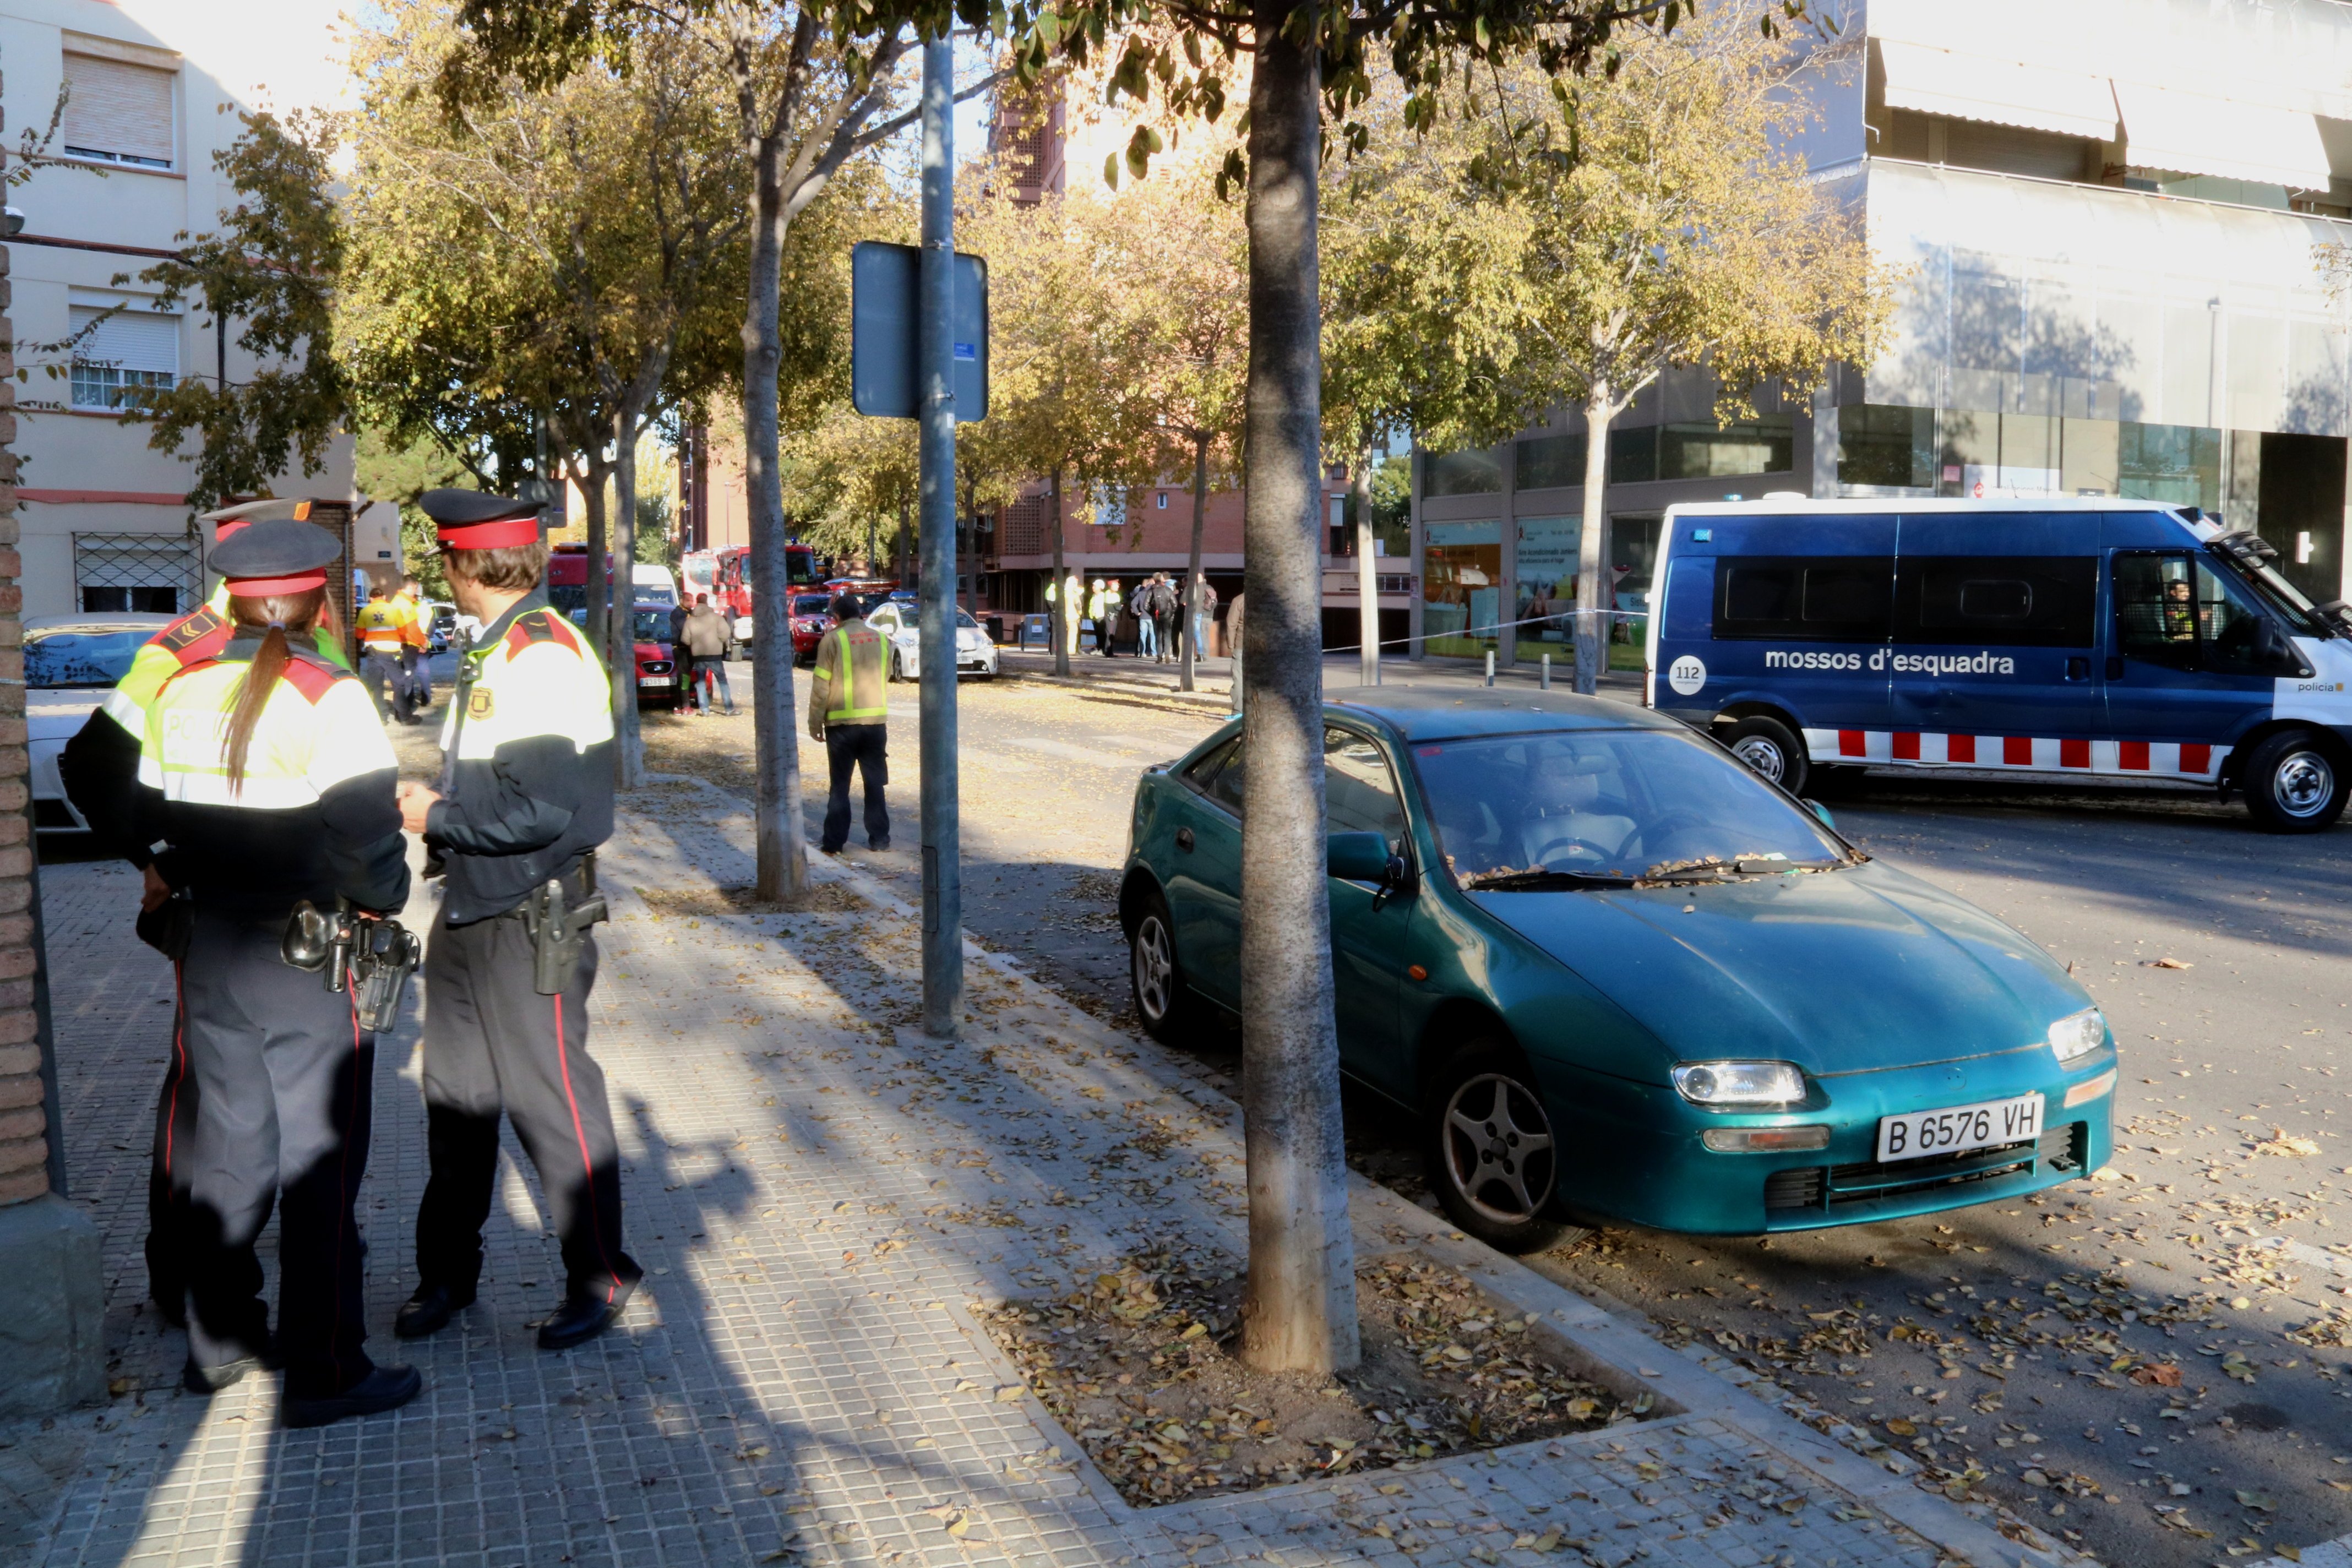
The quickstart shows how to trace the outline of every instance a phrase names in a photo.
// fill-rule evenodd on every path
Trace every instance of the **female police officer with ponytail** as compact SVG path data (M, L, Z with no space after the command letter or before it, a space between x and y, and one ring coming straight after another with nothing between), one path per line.
M105 826L117 841L146 847L148 913L185 898L183 971L184 1041L199 1108L191 1133L186 1263L191 1305L186 1385L196 1393L226 1387L272 1353L283 1370L283 1423L307 1426L394 1407L415 1396L422 1382L411 1367L374 1365L364 1352L360 1244L352 1208L368 1153L373 1047L350 987L331 992L319 973L291 966L280 952L296 905L396 912L408 891L394 756L366 692L354 675L317 654L310 635L326 605L324 567L341 552L333 537L306 521L256 521L214 552L213 565L226 576L233 636L215 655L174 672L148 706L133 790L111 792L131 820ZM272 1348L254 1245L275 1204L280 1214L278 1322Z

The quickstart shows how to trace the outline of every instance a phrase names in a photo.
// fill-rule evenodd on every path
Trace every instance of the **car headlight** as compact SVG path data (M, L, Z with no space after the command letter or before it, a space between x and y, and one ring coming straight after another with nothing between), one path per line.
M1677 1091L1693 1103L1714 1107L1792 1104L1805 1100L1807 1092L1802 1072L1792 1063L1768 1060L1727 1060L1685 1064L1672 1068L1672 1078Z
M2106 1037L2106 1021L2098 1007L2090 1007L2052 1024L2048 1033L2048 1042L2060 1063L2070 1063L2094 1052L2105 1043Z

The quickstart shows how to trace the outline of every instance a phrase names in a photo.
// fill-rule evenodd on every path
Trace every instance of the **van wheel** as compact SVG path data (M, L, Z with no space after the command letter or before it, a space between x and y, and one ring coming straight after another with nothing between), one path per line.
M1540 1249L1557 1238L1563 1227L1555 1215L1559 1152L1554 1123L1519 1053L1498 1039L1474 1038L1457 1048L1438 1074L1425 1102L1424 1156L1427 1178L1447 1214L1463 1230L1506 1252L1521 1253Z
M1810 767L1803 742L1786 724L1769 716L1759 715L1738 721L1719 737L1733 754L1767 780L1779 784L1794 795L1803 793Z
M2249 812L2257 826L2275 834L2317 832L2334 824L2346 809L2347 786L2341 763L2336 753L2307 731L2284 731L2269 737L2255 747L2240 775Z

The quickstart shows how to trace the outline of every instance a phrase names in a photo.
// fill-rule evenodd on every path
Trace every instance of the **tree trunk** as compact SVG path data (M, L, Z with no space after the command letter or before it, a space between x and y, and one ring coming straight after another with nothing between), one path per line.
M610 668L609 616L610 595L606 556L610 546L604 481L609 470L599 454L593 451L583 454L582 488L586 528L585 614L583 627L596 656ZM588 439L593 444L598 434L591 430Z
M1050 627L1054 651L1054 674L1058 678L1066 679L1071 675L1068 628L1075 624L1078 607L1071 604L1066 574L1062 470L1058 464L1052 471L1049 485L1052 543L1052 618Z
M1602 544L1605 529L1605 479L1609 426L1616 412L1608 385L1596 384L1585 404L1588 444L1578 567L1574 689L1579 694L1595 695L1601 673L1605 669L1610 618Z
M747 499L753 580L753 703L756 768L756 896L762 900L797 904L808 884L795 709L785 523L781 495L778 378L782 349L779 330L780 260L786 217L780 182L783 151L780 138L771 135L755 143L753 217L751 235L748 300L744 328L745 368L742 400Z
M613 596L609 645L615 651L607 667L612 679L615 738L614 759L615 787L624 790L640 789L645 782L645 763L636 684L634 574L637 539L636 487L637 473L635 447L640 422L636 409L625 407L615 418L614 552L618 586ZM677 671L673 668L673 681L681 680ZM672 689L683 694L682 681Z
M1368 448L1356 454L1350 485L1350 500L1356 514L1355 535L1360 597L1360 683L1367 688L1380 683L1380 622L1371 512L1370 456Z
M1192 516L1185 594L1181 614L1184 620L1181 628L1182 654L1180 668L1180 688L1185 691L1194 691L1196 662L1206 651L1196 647L1195 629L1205 629L1202 613L1204 600L1202 568L1203 540L1207 483L1207 452L1213 437L1207 431L1194 431L1195 466L1192 490Z
M1318 54L1287 35L1288 0L1255 0L1248 184L1250 335L1246 399L1244 798L1242 867L1241 1013L1244 1022L1243 1097L1250 1211L1248 1270L1243 1310L1242 1359L1255 1369L1324 1374L1357 1363L1360 1352L1342 1132L1327 886L1320 638L1321 488L1317 213L1320 127Z

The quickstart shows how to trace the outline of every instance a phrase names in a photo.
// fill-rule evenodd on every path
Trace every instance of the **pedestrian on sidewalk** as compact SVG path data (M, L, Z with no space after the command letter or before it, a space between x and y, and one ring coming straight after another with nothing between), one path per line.
M1242 708L1244 694L1243 662L1244 647L1243 639L1245 592L1235 595L1228 610L1225 624L1225 644L1230 662L1230 692L1236 712Z
M830 773L829 797L821 834L820 852L836 856L845 847L851 818L849 791L852 770L856 769L863 782L865 823L869 850L887 851L890 833L887 802L887 647L882 635L866 623L854 596L838 595L830 609L837 624L818 641L806 719L809 735L826 748Z
M1147 616L1155 662L1165 663L1172 657L1177 605L1174 590L1168 574L1163 572L1154 575L1147 600Z
M537 1169L567 1276L563 1301L538 1330L540 1348L560 1351L594 1337L619 1319L643 1274L622 1247L621 1169L602 1069L588 1053L588 1004L599 964L591 922L603 917L593 858L613 826L611 680L572 623L550 607L541 583L548 554L531 503L474 490L430 489L418 504L436 524L445 572L458 607L483 628L464 652L438 789L404 782L399 797L404 822L445 869L445 893L425 955L422 1086L428 1121L428 1178L416 1223L417 1286L394 1320L400 1338L430 1336L476 1299L483 1257L481 1231L493 1198L502 1112Z
M1128 597L1128 610L1137 625L1137 658L1148 657L1159 663L1158 627L1151 612L1150 600L1159 580L1156 574L1140 581Z
M147 712L166 682L187 668L211 659L235 635L228 616L229 590L225 580L204 606L163 627L141 647L104 704L67 743L59 759L60 780L73 804L104 843L102 822L131 823ZM175 1015L153 1125L148 1198L149 1231L143 1247L150 1277L150 1297L166 1321L184 1329L187 1318L184 1240L188 1235L189 1165L181 1153L189 1145L198 1104L196 1085L187 1070L183 1003ZM313 501L293 498L247 502L203 514L200 520L214 523L216 547L256 521L306 520ZM331 607L323 605L310 640L315 652L340 668L350 668L341 640L332 630ZM150 840L134 837L110 847L142 870L153 858Z
M392 690L391 715L404 726L415 721L409 684L402 662L413 615L404 616L387 589L379 584L371 589L370 601L355 617L362 647L361 675L380 715L385 709L384 690L388 682Z
M730 639L730 629L725 619L710 607L708 595L696 595L694 606L682 626L682 648L691 658L690 688L697 706L706 716L710 710L710 686L715 685L724 703L724 711L730 717L737 713L725 668L725 658Z
M1093 579L1087 601L1087 616L1096 653L1104 657L1109 657L1108 584L1103 578Z
M412 1367L375 1365L366 1354L360 1240L352 1208L368 1155L374 1041L361 1026L352 994L285 961L280 949L297 904L388 913L404 906L410 883L394 793L398 767L372 700L352 672L318 654L311 641L340 542L319 528L289 518L254 523L215 550L211 562L227 582L230 634L163 685L146 712L135 777L89 796L105 839L145 845L141 931L174 959L182 1001L179 1047L197 1094L187 1138L187 1227L180 1245L190 1306L184 1387L202 1394L228 1387L273 1355L283 1370L280 1422L297 1428L391 1409L414 1399L423 1383ZM255 1243L275 1207L279 1224L278 1331L271 1336Z
M667 616L668 646L674 678L684 683L691 668L691 656L684 643L684 626L691 613L691 602L682 599L670 609ZM684 702L685 691L681 684L679 710L682 714L692 710Z
M1191 628L1196 662L1210 657L1213 650L1208 630L1215 622L1214 611L1219 598L1217 592L1203 574L1198 580L1196 605L1192 613Z
M430 707L433 696L430 666L430 635L421 586L418 579L406 577L393 602L404 612L406 625L400 662L403 675L408 685L413 710L420 713Z

